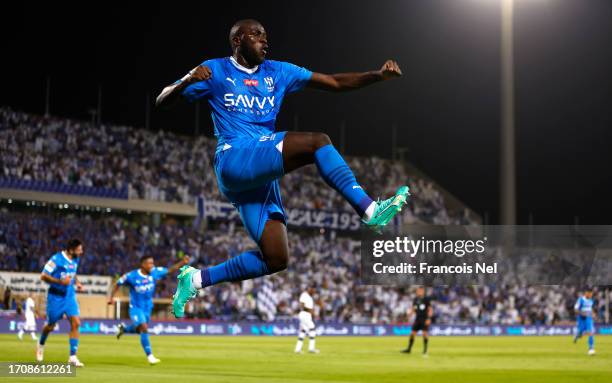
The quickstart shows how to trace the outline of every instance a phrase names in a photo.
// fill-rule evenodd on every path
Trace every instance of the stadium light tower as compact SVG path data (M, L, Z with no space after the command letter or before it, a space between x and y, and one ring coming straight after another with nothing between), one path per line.
M500 201L501 225L516 225L516 185L515 162L515 124L514 89L513 24L514 0L501 0L501 109L500 156Z

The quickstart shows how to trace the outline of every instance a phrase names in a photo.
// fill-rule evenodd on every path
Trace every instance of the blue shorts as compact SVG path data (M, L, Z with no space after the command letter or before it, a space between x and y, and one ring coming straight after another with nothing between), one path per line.
M129 315L132 322L134 324L137 326L144 323L148 323L150 320L151 313L151 309L145 309L137 307L130 305L129 308Z
M589 332L594 333L594 325L593 318L588 316L578 316L577 321L577 330L579 334L586 333L584 332Z
M270 219L276 219L286 224L286 215L282 203L279 182L284 173L282 150L282 143L286 132L279 132L267 136L241 140L230 147L218 153L215 158L215 170L220 191L227 197L238 210L248 233L258 244L266 223Z
M53 294L48 294L46 311L47 315L47 324L52 325L61 320L64 315L68 318L75 316L80 316L80 312L75 293L64 296Z

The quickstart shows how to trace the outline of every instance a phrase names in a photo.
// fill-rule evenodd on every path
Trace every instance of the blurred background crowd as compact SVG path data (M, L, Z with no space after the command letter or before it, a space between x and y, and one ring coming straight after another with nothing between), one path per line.
M5 107L0 108L0 180L16 179L121 190L127 187L129 198L192 204L199 195L208 200L225 200L218 190L212 165L216 140L205 136L187 137L163 131L156 132L126 126L98 125L83 121L21 113ZM398 186L407 182L411 189L412 196L408 218L434 224L467 224L474 221L467 210L450 211L446 208L444 197L431 181L409 175L401 162L373 157L369 158L348 156L347 160L360 183L373 198L384 198L393 194ZM305 208L335 210L351 210L350 205L336 192L325 184L313 165L283 176L281 187L285 206L289 208Z
M217 188L212 163L216 140L202 136L192 138L161 131L156 132L124 126L96 125L87 122L26 114L2 107L0 113L0 180L14 179L129 190L129 198L192 204L199 195L209 200L224 200ZM82 274L118 276L138 266L138 258L145 254L153 255L158 265L168 266L189 253L194 267L203 267L221 262L255 246L238 223L231 221L216 221L205 228L190 221L166 217L155 224L144 214L123 215L10 209L4 205L0 210L0 270L39 272L50 255L59 250L68 238L77 236L85 242L85 253L78 272ZM292 319L298 311L297 297L308 286L315 287L316 317L323 321L362 323L405 322L414 296L412 289L361 285L359 281L360 265L360 243L353 234L291 228L289 236L291 256L288 270L268 277L275 295L277 319ZM574 319L573 306L579 292L575 288L558 286L536 287L505 285L501 286L445 287L429 289L428 293L434 300L434 322L441 324L553 324ZM432 181L409 174L404 163L378 158L348 157L348 161L363 187L376 197L384 197L393 193L398 185L409 182L412 194L404 222L469 225L476 222L467 209L448 209L444 193ZM244 320L261 318L256 298L265 278L213 287L187 307L188 316L199 318ZM313 165L284 176L281 187L286 208L350 210L349 205L321 180ZM176 281L170 276L159 284L156 296L171 297ZM595 295L599 314L603 315L604 290L598 290Z
M156 226L136 222L121 216L107 215L96 218L89 216L62 215L52 217L29 212L11 212L4 210L0 214L0 270L39 272L50 255L61 247L67 238L78 235L84 240L86 250L79 267L79 273L86 274L118 276L137 267L139 257L144 254L153 254L158 265L168 266L176 262L185 254L191 255L193 267L203 267L221 262L255 246L239 224L228 222L201 232L191 225L171 220ZM307 286L314 286L316 293L316 316L322 321L362 323L387 323L408 321L407 312L412 307L413 289L361 285L359 277L360 269L360 242L353 238L338 236L330 240L330 233L321 234L310 231L290 231L289 238L291 253L289 269L270 277L277 302L276 319L291 319L298 311L297 297ZM517 285L503 286L446 287L432 288L427 293L434 299L435 323L444 324L553 324L566 322L574 319L573 305L580 292L575 288L563 286L529 287ZM193 300L187 308L188 315L196 318L234 320L261 319L256 303L264 278L238 283L227 283L207 289L200 299ZM175 286L175 276L169 276L159 284L156 297L171 297ZM604 314L604 290L596 291L597 309L602 318Z

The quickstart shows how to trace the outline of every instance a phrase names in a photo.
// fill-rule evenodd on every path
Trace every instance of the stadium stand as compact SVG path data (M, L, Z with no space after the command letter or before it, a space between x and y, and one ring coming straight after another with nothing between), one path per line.
M194 139L162 131L155 132L123 126L107 125L98 126L87 122L28 114L0 107L0 188L95 197L102 207L104 199L159 201L193 205L199 195L210 201L222 201L211 165L216 140L201 136ZM255 245L234 220L215 220L203 231L197 221L168 216L157 222L146 214L128 214L59 210L50 205L46 208L10 206L3 202L0 206L0 270L39 272L48 256L59 249L65 239L77 235L85 241L86 251L79 273L117 276L137 266L137 259L144 254L153 255L159 265L169 265L184 253L192 256L194 266L201 267L220 262ZM291 319L297 311L295 298L305 286L314 284L318 292L317 315L325 322L386 323L407 321L406 312L411 304L411 289L359 285L359 242L349 234L295 227L290 232L291 262L288 270L270 277L277 295L277 319ZM578 291L567 287L526 287L514 285L443 288L434 288L431 293L435 300L435 322L441 324L556 324L573 319L572 306ZM476 215L455 201L449 210L448 193L441 190L433 182L403 163L376 158L348 157L349 161L362 185L374 195L383 197L394 192L395 186L408 179L412 194L405 222L421 222L439 224L472 224L480 220ZM217 286L206 290L206 294L189 304L187 312L190 317L241 320L258 319L256 296L263 283L261 279ZM282 188L286 208L348 210L348 205L330 188L322 182L314 167L307 167L283 177ZM174 289L174 279L170 277L158 286L157 297L169 297ZM598 310L603 314L604 291L597 291Z
M100 198L139 199L194 204L198 195L213 201L225 201L224 197L219 193L211 163L213 157L216 140L203 136L195 139L162 131L156 132L124 126L106 125L98 126L87 122L49 116L41 116L19 112L6 107L0 107L0 146L6 149L0 153L0 188L16 189L90 196ZM438 224L468 224L480 220L475 214L464 207L448 210L442 193L432 182L420 177L410 176L403 163L377 158L349 157L348 160L359 181L373 197L384 197L394 194L396 186L408 181L413 195L410 206L409 219ZM338 194L323 182L314 167L310 166L289 174L283 178L281 188L286 208L324 209L350 211L350 207ZM68 151L74 155L65 156Z
M191 225L169 220L156 226L110 214L101 216L64 214L52 216L34 212L18 212L1 209L0 218L0 270L40 272L47 256L60 248L62 241L77 234L85 241L87 249L79 271L85 274L117 276L137 266L138 258L144 253L153 255L159 265L170 265L183 252L192 255L196 268L214 264L254 246L241 227L230 222L202 232ZM297 310L295 298L305 286L313 284L318 292L317 314L323 321L363 323L389 323L407 321L406 312L412 303L409 289L359 285L359 241L349 237L337 237L331 242L326 235L305 231L291 232L289 239L292 252L289 269L271 277L278 302L277 319L291 319ZM430 291L436 302L435 322L441 324L559 324L573 319L572 306L578 291L568 287L527 287L513 286L492 286L437 288ZM256 296L263 280L259 279L232 284L224 284L207 289L205 295L189 304L187 311L191 317L228 320L258 319ZM169 277L159 287L157 297L170 297L174 288L174 278ZM596 298L599 303L598 310L603 317L603 291L597 291Z

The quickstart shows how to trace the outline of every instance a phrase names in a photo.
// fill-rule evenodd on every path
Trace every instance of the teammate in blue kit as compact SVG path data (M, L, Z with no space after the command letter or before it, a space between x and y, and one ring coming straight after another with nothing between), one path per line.
M76 276L80 258L83 253L83 245L79 239L70 239L66 245L66 249L53 255L45 265L41 274L41 280L49 284L47 299L47 321L40 336L36 351L36 358L38 362L42 362L44 358L44 348L48 335L55 327L56 323L65 316L70 322L69 345L70 354L69 363L77 367L85 366L80 362L76 355L79 342L80 313L75 290L81 290L82 286Z
M168 106L181 99L189 101L207 100L211 109L217 143L214 166L220 190L238 210L247 231L259 246L258 250L243 253L220 264L200 270L190 267L182 268L173 302L173 312L178 317L184 316L184 304L196 295L197 289L227 281L236 281L254 278L284 270L287 265L289 252L286 229L286 215L281 200L279 180L283 175L309 164L315 164L325 182L340 193L351 205L367 227L379 232L406 204L409 194L407 186L401 186L394 197L378 202L373 201L357 182L351 170L324 133L292 132L275 132L275 121L285 95L306 87L336 92L353 90L381 81L399 77L402 73L397 63L392 60L386 61L380 70L359 73L321 74L286 62L267 60L268 44L266 31L260 23L254 20L240 20L231 29L229 38L233 54L229 57L206 60L181 79L163 89L155 104L161 107Z
M594 323L593 319L594 309L594 302L592 298L593 293L591 288L587 288L582 296L579 297L574 307L575 312L577 316L576 331L574 342L575 344L584 333L588 334L589 355L595 355L594 342Z
M161 361L155 357L152 352L148 332L148 324L153 306L153 299L157 281L165 277L168 273L172 273L176 271L181 267L189 263L190 259L188 256L184 256L181 261L173 265L169 268L163 267L155 267L153 257L149 255L145 255L140 258L140 267L125 274L119 278L112 292L108 303L112 305L116 293L120 286L129 286L130 294L129 315L132 321L131 325L125 326L122 322L119 326L119 330L117 334L117 340L125 333L136 333L140 334L141 344L151 366L157 364Z

